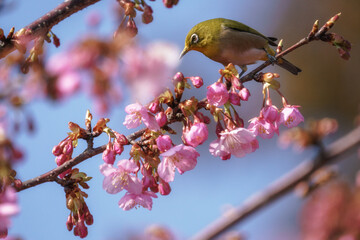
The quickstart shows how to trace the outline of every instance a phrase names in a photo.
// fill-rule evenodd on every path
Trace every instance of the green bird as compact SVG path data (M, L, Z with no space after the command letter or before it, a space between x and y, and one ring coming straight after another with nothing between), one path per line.
M270 59L271 61L296 75L302 70L300 69L283 58L275 60L275 51L268 45L277 46L275 42L278 39L271 37L267 37L250 27L237 21L221 18L217 18L204 21L199 23L192 28L187 35L185 41L185 46L180 56L181 59L187 52L192 50L199 51L209 58L226 66L230 63L237 65L242 69L240 76L247 70L247 65L254 64L256 61L261 60L265 61Z

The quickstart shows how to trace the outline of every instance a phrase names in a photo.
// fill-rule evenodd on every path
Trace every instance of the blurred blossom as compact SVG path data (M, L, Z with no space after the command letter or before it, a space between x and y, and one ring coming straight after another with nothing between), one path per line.
M70 96L80 89L80 83L81 79L79 73L75 72L68 72L65 74L63 74L57 79L56 84L56 89L58 92L58 97L63 98L69 96Z
M316 190L305 205L303 209L301 217L302 237L303 240L330 240L328 239L339 240L358 239L360 232L359 226L360 222L360 188L352 189L350 188L347 183L339 181L332 181L332 182Z
M145 229L145 236L147 236L143 239L148 240L174 240L175 238L170 230L163 226L159 225L151 225Z
M157 95L170 83L175 70L179 63L178 58L180 51L176 46L165 42L153 42L142 48L136 45L124 49L120 57L123 64L121 71L125 82L130 86L133 95L139 102L145 102Z
M6 237L7 236L8 228L9 228L11 224L10 217L14 216L15 215L19 212L19 207L17 203L17 198L16 191L11 187L5 187L1 193L0 194L0 238Z
M97 27L100 23L102 19L102 17L100 13L96 11L93 11L91 12L87 15L86 22L90 27Z

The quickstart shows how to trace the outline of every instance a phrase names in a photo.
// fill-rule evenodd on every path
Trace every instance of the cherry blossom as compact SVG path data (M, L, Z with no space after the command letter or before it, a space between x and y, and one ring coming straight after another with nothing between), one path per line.
M243 157L247 154L255 151L259 147L258 142L253 132L247 129L243 128L237 128L230 131L226 130L220 133L220 138L214 141L210 144L210 148L209 150L212 155L217 156L221 158L227 158L229 154L233 155L237 157Z
M128 114L125 118L125 120L123 124L129 129L138 127L141 123L142 122L151 130L152 130L156 131L161 129L160 128L154 116L150 114L150 113L145 107L138 103L128 105L125 109L125 110Z
M205 123L199 122L200 123L196 123L191 126L190 129L185 128L187 129L183 132L183 136L186 144L192 146L192 147L196 147L206 141L208 137L208 129Z
M149 210L153 209L152 208L152 204L153 204L152 198L157 198L157 195L154 193L149 191L143 190L143 186L141 182L136 177L134 183L134 185L133 183L129 189L128 187L128 192L120 199L118 203L120 208L124 210L129 210L137 206L141 206Z
M218 82L217 82L209 86L208 87L207 95L207 99L209 103L210 104L218 107L221 106L227 102L229 98L229 94L224 83Z
M300 106L287 105L281 110L280 115L279 124L282 124L289 128L291 128L297 126L299 123L304 121L304 118L298 109L299 107Z
M103 187L107 192L111 194L115 194L121 191L121 190L130 188L133 185L137 178L130 174L137 172L139 168L134 161L123 159L125 160L120 160L117 164L117 169L110 164L103 163L100 167L100 171L105 177L103 183Z
M163 158L159 165L157 171L160 177L166 182L170 182L174 180L175 172L175 167L180 174L182 174L187 171L191 170L195 167L197 163L197 158L201 155L192 147L181 144L176 146L159 155Z

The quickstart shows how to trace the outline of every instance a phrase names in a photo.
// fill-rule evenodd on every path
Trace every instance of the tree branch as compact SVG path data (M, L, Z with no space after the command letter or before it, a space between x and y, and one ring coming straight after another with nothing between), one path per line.
M275 56L276 60L279 59L289 53L302 46L307 44L312 41L316 40L320 40L328 42L329 40L326 35L328 30L330 29L339 18L341 14L339 13L338 13L330 19L318 30L318 21L315 22L313 27L308 36L302 39L287 49L281 52ZM255 79L256 74L268 66L272 64L272 61L268 60L267 60L256 68L241 78L241 82L246 82Z
M194 236L192 239L195 240L213 239L233 226L286 194L294 189L297 184L309 178L313 172L335 160L340 156L348 152L360 143L360 127L357 127L349 133L327 147L322 151L313 159L309 161L305 161L290 172L270 185L265 189L248 198L244 203L225 215L214 221Z
M0 45L0 58L3 58L15 50L15 42L24 40L29 41L33 40L39 36L43 36L49 32L53 26L75 13L101 0L67 0L62 3L54 9L41 17L35 21L21 29L15 33L13 38L2 41Z

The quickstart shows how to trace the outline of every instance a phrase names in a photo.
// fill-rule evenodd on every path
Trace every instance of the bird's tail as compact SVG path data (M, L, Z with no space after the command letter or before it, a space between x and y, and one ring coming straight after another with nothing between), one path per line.
M292 73L292 74L296 75L300 72L303 71L285 59L283 58L282 58L278 60L276 64Z

